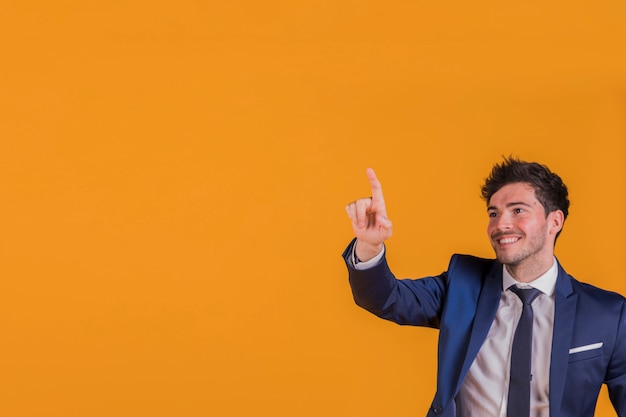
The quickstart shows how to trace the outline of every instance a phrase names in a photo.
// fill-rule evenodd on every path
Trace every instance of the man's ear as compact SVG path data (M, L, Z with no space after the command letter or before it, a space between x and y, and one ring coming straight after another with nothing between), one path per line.
M550 233L555 235L562 230L563 225L565 218L564 213L560 210L555 210L549 214L548 219L548 227Z

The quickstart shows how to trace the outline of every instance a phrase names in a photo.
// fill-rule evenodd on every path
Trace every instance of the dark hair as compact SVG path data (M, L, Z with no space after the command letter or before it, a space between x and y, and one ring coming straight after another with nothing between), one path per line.
M507 157L502 163L494 165L490 175L486 179L481 191L482 196L488 204L491 198L499 189L508 184L515 183L527 183L533 187L537 198L544 208L546 216L550 213L557 210L561 210L564 215L564 221L567 217L570 203L568 197L568 190L566 186L558 175L550 171L547 166L534 162L527 162L511 157Z

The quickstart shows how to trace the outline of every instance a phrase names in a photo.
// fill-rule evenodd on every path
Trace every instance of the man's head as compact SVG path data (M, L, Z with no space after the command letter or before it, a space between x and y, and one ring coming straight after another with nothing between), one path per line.
M528 163L507 157L502 164L496 164L482 189L482 194L488 205L489 223L487 231L499 261L511 268L515 268L518 272L525 270L526 278L520 275L516 278L535 279L538 273L543 273L552 263L554 245L568 213L569 203L567 196L567 189L559 177L544 166L536 163Z
M564 216L564 221L567 217L570 203L568 197L568 190L566 186L558 175L550 171L548 167L535 162L526 162L510 157L505 159L501 164L495 164L490 174L482 188L482 196L489 205L492 196L505 185L513 183L525 183L530 185L535 191L536 198L544 208L546 216L550 213L556 210L562 211Z

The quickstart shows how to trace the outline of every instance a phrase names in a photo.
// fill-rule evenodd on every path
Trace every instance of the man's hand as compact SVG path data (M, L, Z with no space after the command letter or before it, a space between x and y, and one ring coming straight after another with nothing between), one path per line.
M381 185L374 171L369 167L366 172L370 183L372 194L372 198L362 198L351 203L346 206L346 211L352 222L352 226L356 237L357 237L356 252L357 257L362 261L368 261L378 254L382 250L384 241L392 236L392 223L387 217L386 209Z

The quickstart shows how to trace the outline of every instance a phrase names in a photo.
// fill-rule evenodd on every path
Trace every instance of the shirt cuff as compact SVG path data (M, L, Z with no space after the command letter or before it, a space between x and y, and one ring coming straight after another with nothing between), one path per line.
M383 249L373 258L367 261L363 262L358 259L356 255L355 248L355 244L352 249L352 253L350 258L352 261L353 267L358 270L363 270L371 268L377 265L382 259L384 255L385 251L385 247L383 244Z

